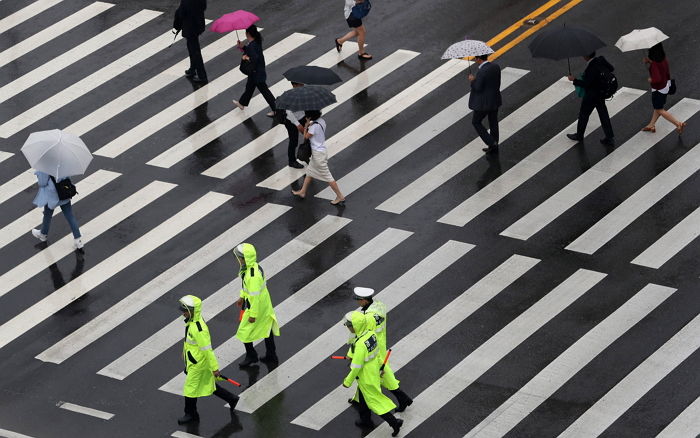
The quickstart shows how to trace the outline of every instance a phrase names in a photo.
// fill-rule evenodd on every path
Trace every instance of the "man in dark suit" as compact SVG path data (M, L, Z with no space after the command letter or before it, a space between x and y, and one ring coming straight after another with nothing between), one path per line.
M472 124L487 147L482 149L485 153L498 153L498 147L499 134L498 125L498 109L502 103L500 90L501 74L500 66L487 60L488 55L475 56L475 61L478 66L476 77L470 73L468 77L471 83L471 91L469 99L469 108L473 110ZM488 132L482 124L484 118L488 118L489 126Z
M206 10L206 0L181 0L180 4L175 14L173 27L178 31L182 30L182 35L186 39L190 62L190 68L185 71L185 76L192 79L193 82L204 83L208 82L198 37L204 31L205 27L204 11Z
M594 109L597 110L605 136L600 142L604 145L609 146L614 146L614 135L609 115L603 94L603 89L602 76L606 71L610 72L614 71L614 67L602 56L596 57L595 51L589 55L582 58L588 63L583 75L583 79L578 79L571 75L567 78L573 82L574 86L582 88L584 92L578 117L577 130L576 134L567 134L568 138L578 142L582 142L584 137L587 124L590 116Z

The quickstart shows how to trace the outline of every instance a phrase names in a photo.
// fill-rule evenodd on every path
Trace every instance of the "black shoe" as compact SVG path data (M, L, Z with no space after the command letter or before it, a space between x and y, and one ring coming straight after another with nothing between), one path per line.
M577 134L566 134L567 138L568 138L573 141L580 142L584 140Z
M239 367L244 368L242 367L247 367L255 363L259 360L257 356L254 357L246 356L244 360L243 361L239 363Z
M606 146L612 147L616 146L615 145L614 137L609 138L605 137L607 138L600 139L600 143Z
M194 415L186 414L182 417L181 417L177 420L179 425L181 425L193 422L198 422L199 420L199 415Z
M413 401L413 400L409 398L408 400L403 403L402 403L396 408L395 412L404 412L406 408L412 405Z
M188 69L186 70L185 71L185 76L189 78L195 75L195 71L192 69Z
M208 83L208 79L205 77L203 78L199 77L196 73L191 77L192 82L197 83L204 84Z
M265 356L260 359L262 362L271 363L277 363L279 362L278 358L276 354L271 354L267 353Z
M498 152L498 144L496 144L496 145L485 148L481 148L483 149L481 150L487 154L497 154Z
M353 399L353 398L349 398L351 399L348 399L348 403L354 405L359 405L359 402Z
M392 426L393 430L392 437L396 437L399 433L400 429L402 426L404 421L401 419L397 419L395 424L396 425Z
M364 429L371 429L375 427L374 423L370 422L372 421L366 422L361 421L363 420L356 420L355 423L356 426L361 428Z
M292 162L291 161L288 163L289 167L300 169L303 169L304 167L302 164L296 161Z

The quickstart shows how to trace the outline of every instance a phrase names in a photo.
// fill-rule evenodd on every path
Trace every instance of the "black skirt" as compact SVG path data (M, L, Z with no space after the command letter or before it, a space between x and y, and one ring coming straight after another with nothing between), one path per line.
M660 109L664 109L666 103L667 97L667 95L657 91L652 91L651 95L653 108L656 110Z
M346 20L350 28L357 28L362 26L363 25L362 20L357 18L350 15Z

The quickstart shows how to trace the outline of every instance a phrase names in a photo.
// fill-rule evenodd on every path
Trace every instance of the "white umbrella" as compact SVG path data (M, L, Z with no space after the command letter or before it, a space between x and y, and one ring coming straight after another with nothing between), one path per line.
M485 55L494 53L494 51L484 42L476 40L464 40L451 45L444 53L440 59L451 59Z
M648 49L657 44L669 38L668 36L658 29L654 27L643 29L636 29L628 34L624 35L616 42L615 46L619 48L622 52L626 52L634 50Z
M84 173L92 159L92 154L84 143L78 136L56 129L52 130L31 133L21 149L31 167L53 176L58 179Z

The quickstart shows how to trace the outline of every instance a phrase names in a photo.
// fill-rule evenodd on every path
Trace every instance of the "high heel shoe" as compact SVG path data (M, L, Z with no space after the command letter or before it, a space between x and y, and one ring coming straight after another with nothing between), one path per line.
M642 130L644 132L648 132L655 133L656 131L655 127L652 126L652 127L645 126Z
M685 122L681 122L677 127L677 129L680 136L682 134L684 129L687 125L687 123Z

